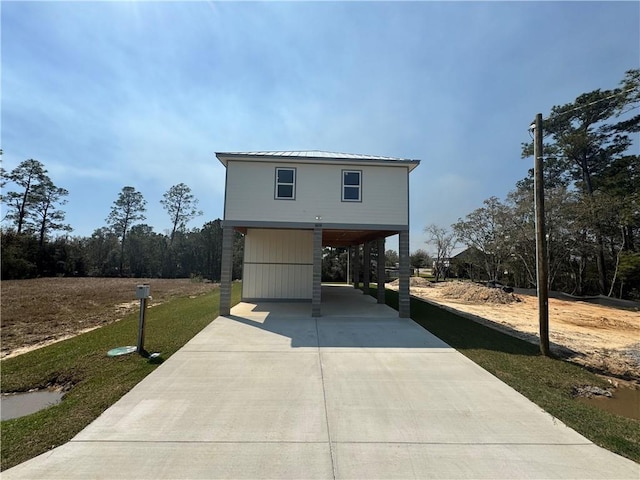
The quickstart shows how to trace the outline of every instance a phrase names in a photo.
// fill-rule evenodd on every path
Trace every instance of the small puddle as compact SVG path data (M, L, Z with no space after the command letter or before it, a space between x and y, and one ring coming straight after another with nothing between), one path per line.
M640 390L629 386L619 385L613 392L612 397L598 396L594 396L590 398L578 397L578 401L590 405L595 406L609 412L629 418L640 420Z
M56 404L60 402L65 392L53 390L41 390L32 392L9 394L2 394L0 397L0 418L2 421L21 417L38 411Z

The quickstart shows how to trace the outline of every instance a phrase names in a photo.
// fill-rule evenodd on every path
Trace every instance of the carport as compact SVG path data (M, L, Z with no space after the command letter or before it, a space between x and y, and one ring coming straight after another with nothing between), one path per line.
M382 254L376 255L377 260L375 266L376 278L385 279L385 238L394 235L399 235L399 317L404 318L410 317L409 302L409 278L410 274L409 255L409 240L408 229L396 230L391 226L387 229L366 229L361 227L356 229L336 228L330 225L326 227L322 224L314 224L311 230L309 225L275 225L270 229L265 227L264 222L244 222L243 226L231 221L224 221L223 226L223 238L221 292L221 314L229 314L231 298L231 280L234 230L246 235L252 231L263 231L282 232L293 231L309 233L309 259L295 264L299 268L307 267L310 273L311 293L311 315L315 317L323 315L323 307L321 281L323 247L345 247L350 249L351 281L356 288L362 283L365 293L369 290L371 280L370 275L371 255L372 249ZM381 304L385 304L385 288L384 281L378 281L376 299ZM251 250L246 248L244 265L245 273L252 264ZM298 245L308 239L298 236L295 240ZM244 295L243 300L252 301L261 299ZM272 263L282 266L282 258L278 258ZM296 298L283 298L275 300L299 300ZM361 271L360 265L366 266ZM301 276L305 278L304 269Z

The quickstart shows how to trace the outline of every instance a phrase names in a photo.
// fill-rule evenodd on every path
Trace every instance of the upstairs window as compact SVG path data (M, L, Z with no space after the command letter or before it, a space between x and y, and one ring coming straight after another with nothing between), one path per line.
M295 200L295 190L296 168L276 168L275 193L275 199L284 199Z
M360 202L362 199L362 172L355 170L342 170L342 201Z

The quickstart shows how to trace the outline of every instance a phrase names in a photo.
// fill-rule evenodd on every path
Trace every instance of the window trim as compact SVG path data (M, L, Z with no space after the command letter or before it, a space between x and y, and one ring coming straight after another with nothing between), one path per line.
M362 202L363 194L363 188L362 184L363 170L346 169L341 170L341 202ZM345 173L357 173L359 176L359 185L345 185ZM357 186L359 195L357 199L349 199L345 198L345 187L349 187L353 188Z
M297 169L294 167L275 167L275 175L274 182L275 186L274 193L274 199L279 200L296 200L296 189ZM278 172L281 170L288 170L293 172L293 183L285 182L278 182ZM292 197L282 197L278 195L278 187L281 185L285 186L289 185L292 186Z

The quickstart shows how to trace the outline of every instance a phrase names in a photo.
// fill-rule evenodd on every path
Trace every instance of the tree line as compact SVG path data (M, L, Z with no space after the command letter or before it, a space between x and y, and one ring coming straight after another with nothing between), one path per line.
M640 155L630 153L640 128L640 70L629 70L617 88L606 90L598 89L578 96L573 102L553 107L543 122L544 148L545 219L548 246L549 288L578 295L600 294L640 300ZM436 249L435 265L456 275L479 279L496 280L522 287L535 287L536 273L533 173L532 168L525 179L520 180L503 201L494 196L485 200L482 206L460 219L448 229L431 225L426 229L429 234L428 243ZM533 142L522 144L522 159L533 156ZM452 259L450 255L456 243L469 247L464 253Z
M117 276L174 278L179 277L199 277L219 281L222 246L222 227L220 219L207 222L199 228L187 229L188 223L203 213L197 208L198 202L187 185L180 183L171 187L164 195L160 202L170 219L172 227L164 234L154 232L153 227L144 223L147 203L142 194L133 187L125 185L114 201L103 226L96 229L90 237L70 236L72 229L65 221L64 205L69 191L54 184L43 164L36 159L27 159L10 172L0 169L3 193L1 199L5 209L1 234L1 271L3 279L22 279L43 276ZM238 233L234 247L233 278L240 278L243 243Z
M545 203L550 289L581 295L597 294L640 299L640 156L632 153L633 139L640 131L640 70L629 70L617 88L605 90L598 89L578 96L573 102L553 107L543 122ZM215 281L220 279L222 232L220 219L204 223L200 228L188 229L186 225L201 214L189 187L182 183L171 187L160 201L171 221L171 229L162 235L145 223L146 200L133 187L125 186L114 201L104 226L95 230L90 237L71 236L63 208L69 191L55 185L41 162L29 158L10 172L0 169L2 201L5 207L1 237L3 279L58 275L101 276L174 277L201 276ZM535 287L536 272L533 175L532 168L526 177L518 182L503 200L493 196L485 200L482 206L447 228L431 224L426 227L431 253L421 249L411 255L410 264L417 269L432 266L437 280L450 275L480 280L494 280L520 287ZM340 280L346 278L346 249L325 249L323 257L323 280ZM241 278L243 240L241 234L236 234L233 277ZM386 265L392 269L398 261L396 252L386 251ZM533 152L532 141L522 144L522 158L530 158ZM452 251L461 244L469 248L453 258Z

